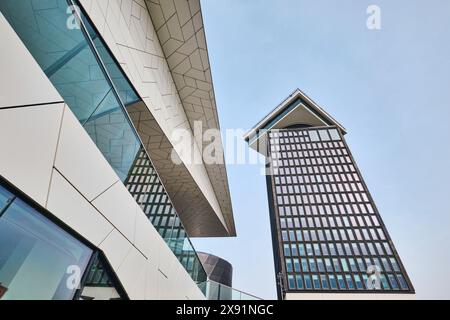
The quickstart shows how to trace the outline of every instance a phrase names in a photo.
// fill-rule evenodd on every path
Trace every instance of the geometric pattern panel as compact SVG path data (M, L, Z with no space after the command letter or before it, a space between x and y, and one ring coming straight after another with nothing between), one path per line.
M146 0L147 5L156 31L182 103L192 129L195 121L201 121L203 130L220 128L208 55L200 4L200 0L166 0L162 1L156 0ZM231 214L231 204L228 200L230 196L225 165L215 164L211 165L205 164L209 177L212 182L214 190L217 195L224 195L223 199L218 199L228 225L233 223L232 219L227 219ZM204 141L203 149L208 144Z

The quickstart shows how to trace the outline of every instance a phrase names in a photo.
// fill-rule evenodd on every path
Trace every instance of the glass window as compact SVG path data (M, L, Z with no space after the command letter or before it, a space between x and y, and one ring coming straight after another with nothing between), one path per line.
M335 271L337 272L341 272L341 269L338 259L333 259L333 263Z
M329 289L328 281L326 275L322 275L324 274L320 275L321 280L322 288L326 290L327 289Z
M331 260L327 258L326 260L325 258L325 264L327 272L333 272L333 268L331 262Z
M314 289L318 289L322 288L320 286L319 276L318 275L314 275L312 276Z
M330 135L332 140L341 140L340 137L339 133L338 133L337 129L330 129L329 132Z
M354 258L349 258L350 268L352 272L357 272L358 270L356 263Z
M324 263L322 259L317 259L317 264L319 272L325 272L325 268Z
M387 259L386 258L382 258L382 263L384 267L384 270L390 272L391 270L391 268L389 264Z
M306 256L305 247L303 244L299 244L298 246L299 250L299 255L303 257Z
M390 289L388 282L385 275L383 274L381 274L380 277L383 288L383 289L388 290Z
M316 272L317 270L316 264L314 259L309 259L309 263L310 271L312 272Z
M319 134L322 141L329 141L330 139L330 137L327 130L319 130Z
M283 245L284 247L284 254L287 258L288 257L291 255L290 251L290 247L289 244L285 244Z
M92 250L58 226L53 223L20 199L16 198L0 217L0 283L7 290L2 299L28 299L73 299L77 287L70 285L68 281L73 272L78 272L82 275L92 254ZM0 194L4 194L2 187Z
M349 289L353 289L355 288L354 285L353 280L351 276L352 275L348 275L348 274L345 276L347 284Z
M306 259L301 259L302 268L303 272L307 272L309 271L308 264Z
M313 256L313 249L311 244L306 244L306 249L308 257L309 256Z
M395 258L390 258L390 261L394 270L394 271L399 272L400 270L399 266Z
M288 283L289 289L293 289L294 291L296 288L296 283L293 275L288 275Z
M10 204L14 197L13 194L12 194L5 189L4 189L0 187L0 217L6 209L6 207Z
M292 257L293 256L298 256L298 254L297 245L295 244L291 244Z
M356 274L355 276L354 274L354 277L357 289L360 290L364 289L363 282L362 284L361 278L360 276Z
M340 261L341 259L342 268L344 272L348 272L349 270L347 262L345 258L341 258Z
M397 274L398 281L400 285L403 290L408 290L408 286L406 280L404 278L401 274Z
M338 289L337 286L337 284L336 279L334 275L329 275L330 287L335 290Z
M301 272L300 264L299 259L295 258L297 259L293 259L294 268L295 272Z
M86 274L86 277L81 289L78 293L76 298L80 300L117 300L124 299L124 296L118 292L123 292L123 290L108 264L104 258L100 253L96 253L91 264Z
M312 284L310 275L305 275L304 277L305 285L306 289L312 289Z
M364 260L360 258L357 258L357 262L359 269L360 272L366 272L366 268L364 262Z
M308 131L310 139L312 142L316 142L319 141L319 137L317 133L317 131L311 130Z
M300 275L296 275L296 278L297 288L301 290L304 289L302 278L302 276Z
M393 274L389 274L388 276L390 284L391 284L391 286L394 290L398 290L399 288L397 281L394 275Z
M286 259L286 268L287 272L293 272L293 268L292 261L291 259Z
M341 275L337 275L338 282L339 286L339 288L344 290L346 289L345 280L344 282L344 277Z

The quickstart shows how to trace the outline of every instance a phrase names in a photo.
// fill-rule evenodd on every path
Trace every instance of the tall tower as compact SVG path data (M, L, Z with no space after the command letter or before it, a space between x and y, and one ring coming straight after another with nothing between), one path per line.
M413 297L414 289L354 159L344 138L347 130L300 90L296 90L267 116L245 135L248 145L267 157L267 184L277 287L279 299L404 299Z

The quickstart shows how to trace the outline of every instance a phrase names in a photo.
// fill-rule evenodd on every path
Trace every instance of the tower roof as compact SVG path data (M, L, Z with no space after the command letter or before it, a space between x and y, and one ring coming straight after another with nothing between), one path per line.
M257 147L265 143L266 131L273 129L281 129L293 126L304 125L314 127L335 126L344 134L346 134L346 130L342 125L304 93L299 89L296 90L244 135L244 139L248 142L251 147L264 154L266 149Z

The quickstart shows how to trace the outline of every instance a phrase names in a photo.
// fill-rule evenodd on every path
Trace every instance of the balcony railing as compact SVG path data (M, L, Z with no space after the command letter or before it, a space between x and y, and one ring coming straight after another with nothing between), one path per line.
M216 282L211 280L209 280L199 285L199 286L205 294L208 300L241 300L245 301L252 300L263 300L260 298L255 296L233 288Z

